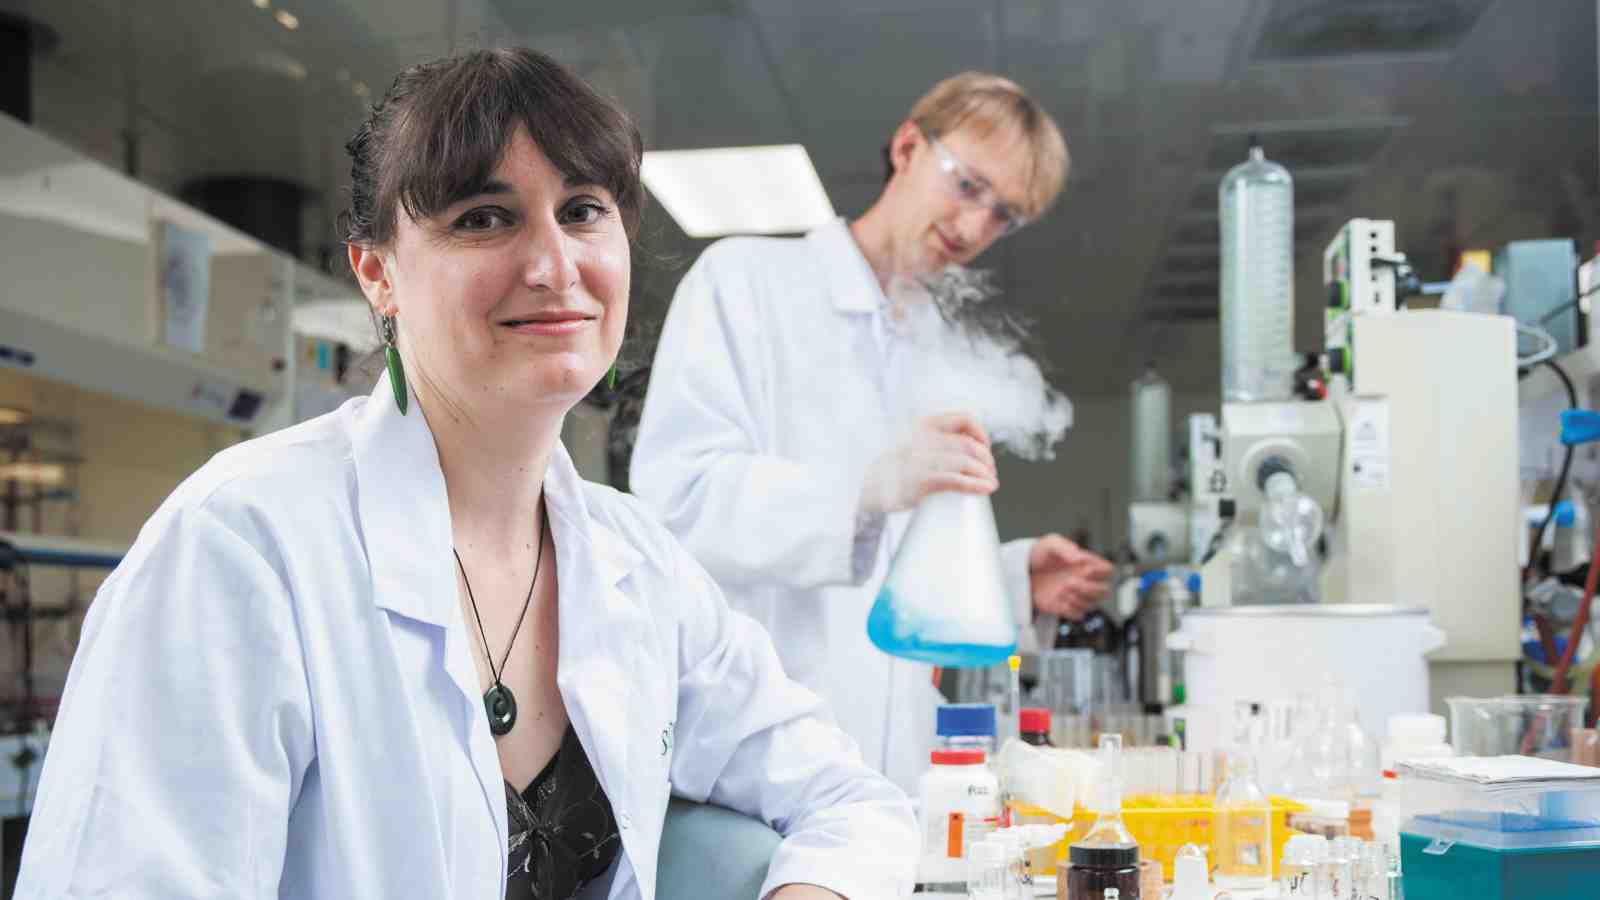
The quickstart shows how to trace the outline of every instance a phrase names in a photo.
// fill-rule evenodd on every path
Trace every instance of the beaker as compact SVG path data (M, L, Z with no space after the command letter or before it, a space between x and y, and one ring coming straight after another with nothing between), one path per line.
M870 640L886 653L943 667L958 668L990 666L1007 659L1016 649L1017 631L1000 564L998 532L988 496L943 491L924 498L916 507L904 538L896 552L888 576L870 612L867 625Z
M1461 756L1527 755L1567 761L1572 759L1572 729L1582 724L1586 699L1580 696L1550 695L1520 695L1492 698L1451 697L1446 699L1451 721L1451 743Z

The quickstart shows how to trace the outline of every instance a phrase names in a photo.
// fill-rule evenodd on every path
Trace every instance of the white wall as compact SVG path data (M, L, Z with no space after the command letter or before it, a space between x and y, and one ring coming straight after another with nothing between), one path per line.
M993 499L1002 540L1053 532L1069 534L1080 527L1089 529L1096 549L1103 553L1120 545L1126 533L1126 511L1130 474L1130 398L1125 394L1072 397L1075 421L1051 462L1030 463L1002 454L999 461L1001 487ZM1220 398L1208 394L1173 392L1173 453L1179 453L1186 445L1187 416L1196 412L1218 412Z

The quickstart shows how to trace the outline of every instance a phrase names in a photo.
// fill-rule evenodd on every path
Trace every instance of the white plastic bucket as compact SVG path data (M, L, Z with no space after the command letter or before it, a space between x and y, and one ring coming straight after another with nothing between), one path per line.
M1181 628L1169 638L1169 647L1183 653L1187 716L1185 722L1187 748L1204 751L1215 750L1238 702L1289 702L1304 694L1316 701L1328 673L1335 673L1344 687L1346 701L1357 708L1362 729L1375 745L1383 740L1389 715L1429 712L1430 697L1426 654L1444 645L1444 634L1430 622L1426 608L1347 604L1301 604L1192 609L1183 615Z

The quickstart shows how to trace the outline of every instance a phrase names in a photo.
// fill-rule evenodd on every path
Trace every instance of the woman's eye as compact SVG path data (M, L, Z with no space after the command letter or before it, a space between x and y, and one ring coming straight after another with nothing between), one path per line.
M585 200L572 203L563 210L561 218L564 224L572 224L581 225L594 224L609 214L610 210L605 206L597 202Z
M488 208L481 208L469 211L457 219L456 224L457 229L471 232L488 231L499 225L509 222L509 217L499 210Z
M961 178L958 183L958 189L963 196L970 199L976 199L981 195L982 189L977 182L968 178Z

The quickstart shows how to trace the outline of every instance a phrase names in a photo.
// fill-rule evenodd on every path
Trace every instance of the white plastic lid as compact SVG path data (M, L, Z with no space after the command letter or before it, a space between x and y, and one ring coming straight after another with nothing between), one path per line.
M1323 835L1295 834L1289 837L1283 853L1283 863L1288 864L1315 864L1326 859L1329 849L1327 840Z
M972 845L969 850L969 861L976 864L995 865L1008 863L1011 858L1009 850L1004 841L996 840L991 838L980 841Z
M1433 745L1445 743L1447 723L1444 717L1431 714L1394 714L1387 719L1388 740L1393 745Z

